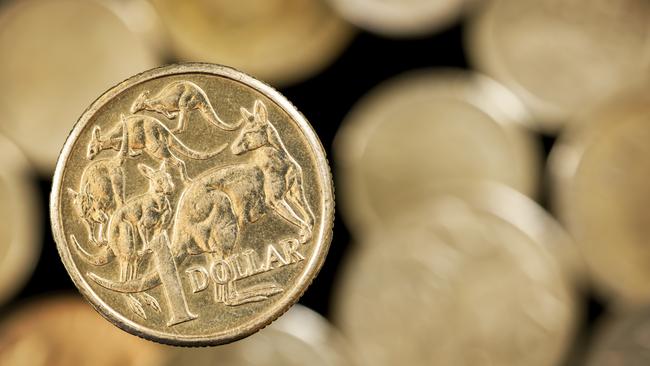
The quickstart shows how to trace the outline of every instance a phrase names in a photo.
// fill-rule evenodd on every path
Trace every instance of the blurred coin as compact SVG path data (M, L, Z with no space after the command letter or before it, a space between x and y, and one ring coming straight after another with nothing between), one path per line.
M5 137L0 135L0 302L5 302L21 288L31 274L36 265L41 245L41 229L42 221L40 206L39 193L33 181L33 172L22 152L11 142Z
M350 356L340 335L326 320L316 313L300 305L296 305L270 326L256 334L239 342L218 347L195 349L179 348L171 350L169 360L163 365L168 366L183 366L187 365L200 366L226 365L231 366L255 366L259 365L274 366L301 366L305 365L322 366L352 366Z
M596 282L604 293L616 300L638 303L650 301L650 247L647 240L650 235L650 193L648 186L650 174L650 95L646 91L635 94L627 94L580 117L573 123L579 126L561 138L551 152L549 170L553 180L555 209L577 242Z
M323 1L305 0L166 0L150 0L157 8L169 32L173 50L183 61L203 61L229 65L275 84L287 84L304 79L329 64L343 49L351 39L352 29L326 6Z
M439 1L423 0L328 0L332 5L344 18L362 28L372 32L388 36L399 37L422 35L438 30L447 26L458 18L466 0L443 0Z
M532 110L539 122L538 128L547 132L553 132L564 125L568 117L590 106L624 86L650 76L650 2L643 0L493 0L475 19L468 33L467 45L473 63L481 70L501 81L514 90Z
M435 204L412 210L411 214L427 225L411 225L372 237L347 262L336 293L335 319L365 364L378 366L403 364L412 365L555 365L562 359L571 339L575 315L573 299L561 272L547 250L547 243L538 241L545 238L542 232L529 232L530 227L523 227L488 209L490 197L486 197L486 206L473 206L455 197L446 197ZM536 213L513 211L508 216L521 216L519 220L534 220Z
M606 319L603 325L596 335L596 339L592 344L586 365L589 366L645 366L650 364L650 308L645 307L625 314L619 314Z
M336 137L334 148L343 214L353 233L361 233L387 222L410 204L436 194L446 193L458 183L486 180L507 184L528 195L536 195L541 157L540 147L523 125L529 119L526 111L515 96L498 84L477 74L456 70L441 71L421 71L405 75L384 84L364 98L346 118Z
M6 318L0 327L0 366L7 366L135 366L158 366L163 359L163 347L122 332L105 321L90 307L78 297L69 296L45 298L34 301Z
M76 0L29 0L25 1L15 1L3 8L0 17L0 82L3 87L0 93L0 108L4 111L0 129L19 144L42 174L49 174L53 170L61 145L82 110L103 90L133 74L155 66L159 62L141 38L137 37L117 15L98 1Z

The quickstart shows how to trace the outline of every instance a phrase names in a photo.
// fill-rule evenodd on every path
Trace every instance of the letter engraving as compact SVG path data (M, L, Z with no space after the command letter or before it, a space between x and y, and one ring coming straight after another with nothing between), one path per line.
M209 277L208 271L204 268L200 266L194 266L186 269L185 271L188 276L191 288L193 293L197 293L202 291L206 289L208 285L208 281Z

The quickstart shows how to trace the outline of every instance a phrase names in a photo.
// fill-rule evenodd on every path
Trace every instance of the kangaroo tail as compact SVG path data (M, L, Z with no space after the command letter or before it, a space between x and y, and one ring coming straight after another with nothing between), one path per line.
M243 122L243 120L239 120L237 123L233 124L228 123L224 121L219 117L209 101L205 94L205 103L200 106L199 109L204 118L217 127L224 130L231 131L235 130L239 128Z
M102 277L94 273L90 272L87 273L88 277L101 286L110 290L125 293L136 293L146 291L155 288L161 284L161 280L159 274L154 269L141 278L137 279L128 280L124 282L116 282Z
M105 265L111 261L114 257L114 253L108 245L103 246L96 254L92 254L86 251L79 243L74 235L71 235L70 238L74 245L78 254L82 257L83 260L93 265L97 266L101 266Z
M171 135L172 137L170 146L176 151L184 155L193 159L201 160L205 160L213 157L217 155L223 151L228 145L227 143L220 145L216 150L209 152L204 152L196 151L190 148L185 145L175 136Z

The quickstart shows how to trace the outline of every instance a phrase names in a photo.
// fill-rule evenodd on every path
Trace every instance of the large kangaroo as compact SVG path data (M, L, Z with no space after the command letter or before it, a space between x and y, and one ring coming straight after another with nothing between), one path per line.
M175 81L165 86L155 95L152 98L149 91L142 92L136 99L131 107L131 113L136 113L143 110L156 112L164 115L169 119L174 119L178 117L178 126L171 131L175 132L183 132L186 127L186 122L187 114L193 110L198 110L204 118L214 125L224 130L232 131L240 126L226 123L217 115L206 94L199 86L194 83L187 81Z
M277 131L268 119L267 109L262 101L256 99L252 113L243 107L240 110L245 121L240 133L230 147L233 154L240 155L250 151L253 155L252 164L260 169L264 177L263 186L265 197L265 203L286 220L300 228L300 240L303 244L311 238L315 219L304 193L301 168L286 149Z
M126 141L129 155L135 157L145 152L150 156L160 161L168 163L178 168L182 181L189 181L185 162L175 155L172 150L193 159L205 160L215 156L224 150L228 144L223 144L214 151L206 153L193 150L185 145L160 121L153 117L142 115L131 115L126 117L121 115L122 123L109 132L107 138L102 138L100 126L94 126L91 142L88 147L87 156L91 160L102 151L108 149L117 150L121 147L124 140L124 127L127 131Z

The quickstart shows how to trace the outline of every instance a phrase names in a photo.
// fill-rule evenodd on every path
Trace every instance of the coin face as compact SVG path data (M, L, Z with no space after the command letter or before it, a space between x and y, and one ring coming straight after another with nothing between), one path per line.
M151 0L158 10L162 20L169 32L173 50L177 56L186 61L204 61L231 65L262 79L277 84L288 84L307 77L324 67L336 57L348 43L353 33L351 27L332 12L322 1L304 0L266 0L262 2L255 0L188 0L184 1L166 0Z
M157 66L158 61L141 40L109 9L97 1L73 0L30 0L16 1L5 6L0 14L0 76L0 104L3 114L0 130L14 140L25 152L42 174L51 175L61 146L60 141L64 140L82 111L100 93L115 84L115 80L122 80L138 72Z
M8 300L27 280L36 265L41 246L40 203L38 199L38 192L33 182L33 171L22 152L8 139L0 134L0 303Z
M329 0L330 4L346 19L357 26L382 35L397 37L415 36L430 33L449 25L459 17L466 0L445 0L441 1L419 0Z
M242 341L219 347L195 349L181 348L176 348L170 351L168 359L164 365L171 366L183 365L212 366L216 364L222 364L232 366L255 366L259 365L278 366L301 366L305 365L324 366L351 366L350 356L340 335L326 320L307 308L296 305L271 325L258 333Z
M512 211L507 215L492 209L488 198L484 206L473 205L464 199L449 197L411 212L416 221L409 220L410 225L370 237L347 262L336 297L334 312L336 321L361 357L361 364L384 365L553 365L561 359L571 337L575 312L573 300L562 274L548 251L534 214L524 211ZM521 226L510 217L517 217L531 227Z
M332 179L322 146L307 120L282 96L267 85L233 69L210 64L182 64L148 71L125 81L101 96L81 117L65 144L57 166L51 198L52 227L63 262L76 285L99 312L123 329L152 340L175 345L212 345L225 343L250 335L276 318L296 302L322 266L331 238L333 215Z
M163 347L124 333L107 323L80 298L68 296L37 299L9 316L0 327L0 365L5 366L29 365L34 366L58 366L81 365L115 366L119 365L130 366L158 366L163 359Z
M624 314L613 316L606 320L599 329L588 356L587 366L608 366L612 365L621 366L642 366L650 363L650 354L648 350L650 339L650 311L647 307Z
M650 99L647 92L627 94L583 115L574 123L578 126L561 138L552 151L550 159L550 173L553 178L554 206L579 246L595 282L605 295L609 295L612 300L636 303L644 303L650 300L650 289L647 284L650 279L650 248L647 243L649 230L646 220L650 213L647 204L650 200L647 185L650 174L650 149L647 142L650 137Z
M513 89L533 111L539 122L538 128L547 132L557 131L576 112L589 107L621 88L648 75L650 68L650 4L644 0L591 1L587 0L562 1L550 0L494 0L472 22L467 41L470 56L475 66Z
M487 180L504 183L530 195L535 195L540 165L540 151L537 142L525 128L528 116L518 99L500 85L479 75L457 70L415 72L385 83L361 101L346 118L336 137L334 147L344 218L354 233L364 232L388 222L410 204L431 196L457 190L456 183Z

